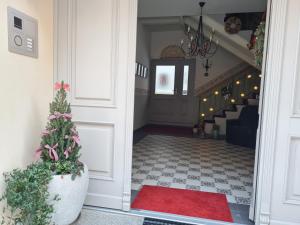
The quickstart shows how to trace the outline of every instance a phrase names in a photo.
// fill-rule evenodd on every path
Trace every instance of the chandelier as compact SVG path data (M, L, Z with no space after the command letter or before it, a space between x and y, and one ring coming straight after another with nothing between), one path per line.
M187 37L187 41L181 40L181 48L186 52L187 56L191 57L195 57L198 56L203 59L207 59L212 57L217 51L218 47L218 40L215 39L215 32L212 28L207 38L204 33L203 18L203 8L205 4L205 2L201 2L199 3L201 10L201 12L198 25L198 30L196 30L196 31L189 26L185 25L184 30L185 28L185 33Z

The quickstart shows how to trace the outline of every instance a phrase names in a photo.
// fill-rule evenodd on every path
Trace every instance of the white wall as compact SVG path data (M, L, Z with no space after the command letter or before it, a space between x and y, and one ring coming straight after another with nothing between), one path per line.
M196 64L195 89L201 86L220 75L238 65L243 61L224 49L220 47L219 48L215 56L214 55L211 59L213 65L209 72L209 76L204 78L204 73L205 71L202 64L204 63L197 57ZM181 39L184 37L184 33L181 31L169 31L165 32L152 32L151 39L151 58L160 58L160 53L166 46L175 44L176 45L180 44Z
M53 62L53 13L52 0L0 0L0 76L1 80L0 85L0 101L1 105L0 118L0 174L17 167L23 167L32 161L35 149L38 147L40 139L40 131L44 128L48 112L48 106L52 96ZM8 52L7 39L7 6L13 7L37 19L39 26L39 58L36 59L15 54ZM3 189L3 178L1 175L0 180L0 194Z
M135 97L134 120L134 130L142 127L146 125L148 116L147 115L147 111L149 96L149 75L147 79L136 76L135 83ZM147 31L143 25L138 21L137 30L137 44L136 57L136 61L150 68L150 40L151 36L149 31Z

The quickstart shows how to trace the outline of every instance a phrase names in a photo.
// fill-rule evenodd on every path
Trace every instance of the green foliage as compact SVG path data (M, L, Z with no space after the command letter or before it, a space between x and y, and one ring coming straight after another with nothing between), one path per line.
M67 101L67 92L69 88L69 85L63 82L55 84L57 91L56 96L54 100L50 105L50 113L48 122L45 130L42 134L42 139L40 145L40 147L37 151L43 161L51 163L51 168L54 173L58 175L63 174L72 174L73 180L83 169L83 164L78 160L80 156L79 152L81 147L79 144L79 138L78 133L74 124L71 119L72 118L70 105Z
M52 173L50 169L51 164L47 163L38 163L36 164L32 164L24 170L16 169L9 173L4 174L6 189L3 195L0 199L0 201L6 201L7 205L4 209L1 224L10 225L45 225L50 223L51 215L53 211L53 206L49 202L48 184L52 178ZM57 195L53 200L59 200Z
M261 68L262 67L263 55L264 49L265 31L265 22L261 22L256 31L255 30L256 41L255 39L254 49L254 53L256 65Z

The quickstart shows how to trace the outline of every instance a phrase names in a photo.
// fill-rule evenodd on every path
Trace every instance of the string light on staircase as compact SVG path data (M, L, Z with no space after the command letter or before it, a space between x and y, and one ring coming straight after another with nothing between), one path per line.
M205 114L203 113L200 115L203 117L205 117Z
M250 73L247 77L248 79L252 78L252 75Z
M231 99L231 103L235 103L235 99Z
M209 111L211 111L211 112L215 110L211 107L210 109L209 107Z
M237 79L236 84L239 85L240 83L239 79L238 81Z
M219 91L215 91L214 94L217 95L219 94Z
M241 97L245 97L245 94L243 93L240 94Z
M203 98L203 102L207 102L207 98Z
M260 88L258 86L254 86L253 88L254 90L258 90Z

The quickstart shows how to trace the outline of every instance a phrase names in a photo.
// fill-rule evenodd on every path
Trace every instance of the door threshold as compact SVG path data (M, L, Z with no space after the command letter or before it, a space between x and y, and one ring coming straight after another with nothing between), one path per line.
M140 217L145 217L170 221L174 222L185 223L193 225L244 225L246 224L236 223L232 223L221 221L213 220L191 217L184 216L165 213L156 212L152 211L131 209L130 211L124 211L112 209L98 207L88 206L84 206L83 208L97 211L104 212L119 214L124 215L130 215Z

